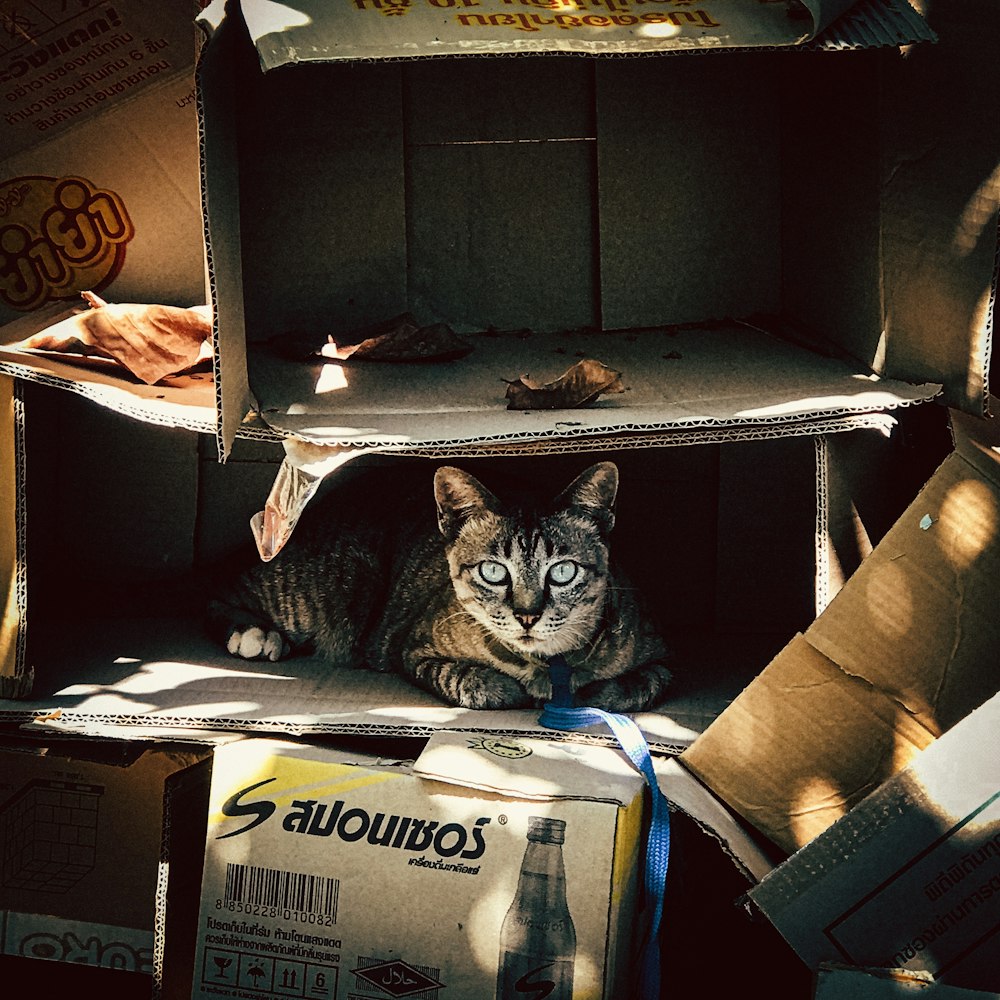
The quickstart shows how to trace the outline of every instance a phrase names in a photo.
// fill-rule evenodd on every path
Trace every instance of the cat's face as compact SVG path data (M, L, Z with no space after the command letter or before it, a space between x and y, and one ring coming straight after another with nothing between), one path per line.
M473 477L449 466L439 470L434 481L439 523L444 536L453 585L464 611L506 646L522 655L543 658L586 647L600 624L608 585L608 556L607 535L613 523L613 508L617 485L617 468L611 463L600 463L585 471L546 509L528 510L506 507Z

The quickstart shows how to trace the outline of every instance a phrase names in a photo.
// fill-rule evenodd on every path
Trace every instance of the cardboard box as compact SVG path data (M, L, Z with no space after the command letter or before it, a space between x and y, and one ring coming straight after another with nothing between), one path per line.
M996 516L1000 506L1000 436L994 423L955 412L951 415L956 446L901 517L811 626L792 640L682 757L684 764L725 801L788 854L805 845L879 787L883 781L994 694L1000 682L991 666L1000 652L992 596L1000 566Z
M524 15L500 0L469 13L427 3L399 7L306 5L298 18L273 17L266 6L213 4L200 20L209 36L200 65L207 219L217 331L223 454L251 409L274 431L324 447L477 446L697 429L778 426L911 404L939 393L940 369L914 359L924 338L939 342L942 328L896 331L881 379L868 379L883 331L876 290L913 251L906 238L881 260L876 218L908 212L875 162L883 153L879 112L892 113L894 98L878 81L898 42L934 38L907 4L883 4L868 22L836 20L849 4L809 3L812 21L797 27L776 4L747 10L721 0L700 12L646 12L628 3L619 13ZM458 362L390 370L350 366L337 383L317 381L317 366L283 362L265 342L282 333L344 335L405 312L423 323L443 322L468 337L475 350ZM560 351L570 359L583 351L624 372L629 395L573 414L506 411L503 378L556 376ZM843 362L801 346L804 326L864 363ZM855 192L853 203L819 213L812 193L828 184ZM790 60L774 46L854 49L834 59L819 50ZM316 112L337 94L337 129L324 128ZM520 94L573 93L573 103L523 102ZM558 281L539 280L539 261L561 262ZM611 52L657 54L662 58L619 60L587 58ZM733 49L709 60L686 57L686 49ZM803 132L788 143L780 125L787 114ZM699 142L704 107L712 107L711 137ZM446 58L457 54L523 56L514 60ZM963 268L985 266L985 284L994 262L965 258ZM900 379L894 362L906 355L907 371ZM961 364L970 362L963 330ZM850 121L833 111L852 105Z
M847 4L810 3L811 24L793 24L779 4L754 7L771 36L741 35L729 19L721 32L702 34L682 12L663 21L669 30L630 36L629 23L582 26L621 49L662 50L662 59L590 59L601 47L576 28L522 34L474 20L469 29L486 50L519 53L520 59L390 59L400 38L433 40L428 20L458 16L428 3L389 15L363 4L327 22L333 7L302 8L309 24L270 22L266 4L212 8L199 75L204 108L203 166L218 331L216 383L140 387L6 352L8 371L68 388L147 422L213 430L220 393L222 451L233 459L216 478L242 514L243 462L232 435L259 437L289 448L316 446L328 462L305 482L382 454L428 459L534 458L639 451L725 448L720 488L668 503L698 596L716 588L693 617L710 635L695 651L706 675L754 645L759 621L775 617L782 641L826 604L831 591L827 436L888 434L919 404L936 397L941 383L930 365L909 365L905 382L805 345L796 330L804 325L873 357L886 325L872 311L872 288L885 287L873 219L903 220L911 204L937 206L938 184L897 199L894 181L873 176L872 157L882 157L878 111L869 96L900 68L898 39L930 42L933 34L906 4L879 4L877 17L842 13ZM406 310L446 322L475 341L475 352L453 364L342 367L288 362L266 349L272 333L351 327ZM578 351L598 352L628 375L631 392L573 413L505 410L502 378L564 366ZM386 714L399 690L343 692L337 720L317 719L316 702L278 695L268 679L260 698L226 718L279 725L469 725L404 690L406 718ZM106 665L121 657L233 668L194 639L147 656L99 650L102 704L60 703L102 717L132 714L133 703L111 691ZM145 702L174 725L204 718L205 673L167 704L158 696ZM768 584L795 592L794 606L768 588L741 586L730 561L754 550L775 559ZM857 192L843 219L818 218L814 188ZM383 61L327 44L350 25L375 39ZM794 526L795 570L780 565L768 515ZM995 259L978 246L955 266L985 287ZM950 389L975 385L986 355L962 342L963 379L949 377ZM195 501L179 523L244 524ZM547 88L581 96L557 108L517 96ZM30 694L30 669L23 659L9 670L11 697ZM555 281L538 282L538 260L577 261ZM676 188L686 193L633 210L637 192ZM706 125L694 107L718 108L708 147L690 140ZM934 240L902 228L901 255ZM668 614L681 587L671 580L656 597ZM865 121L828 113L856 98ZM660 746L677 747L690 730L656 733ZM688 47L733 47L709 59L693 59ZM785 115L802 124L795 143L783 139ZM331 367L349 383L337 389L318 381ZM474 336L493 326L493 333L531 327L533 336ZM337 129L325 128L319 110L339 107ZM770 474L780 476L778 506L769 502ZM957 128L951 117L927 119L926 128ZM325 55L316 62L294 58L288 47ZM752 654L751 677L776 649ZM821 238L816 258L799 251L799 244ZM890 254L893 269L909 274L912 262ZM807 93L814 104L805 115L793 96ZM59 688L47 680L37 696L48 701ZM258 464L254 512L264 506ZM713 705L737 694L737 690L713 691ZM725 225L692 225L697 217L727 220ZM822 50L777 53L778 44ZM657 95L676 94L669 115ZM446 200L435 178L452 177ZM251 387L256 415L244 422ZM461 112L445 95L462 92ZM720 554L718 573L704 553ZM802 556L812 577L801 584Z
M5 28L0 46L0 87L4 96L4 141L0 169L0 324L52 304L77 305L82 290L103 291L104 297L121 301L162 301L185 305L205 301L194 83L197 37L192 23L200 5L192 0L175 0L153 5L124 0L109 4L73 4L42 0L27 7L17 5L4 14Z
M145 973L162 985L168 920L174 921L174 906L183 913L184 901L176 890L186 879L199 876L207 795L209 748L179 743L155 745L108 741L77 741L7 735L0 746L0 851L3 857L0 884L0 954ZM182 958L193 941L181 922L172 924L170 950Z
M0 325L5 325L5 342L21 339L82 307L80 292L88 290L118 302L159 302L188 305L206 301L194 70L200 35L192 23L201 5L195 0L175 0L154 4L125 0L104 4L41 0L30 5L8 5L0 17L0 92L3 96L3 144L0 150ZM0 633L0 696L15 696L31 688L24 648L27 610L23 532L16 523L24 491L24 455L14 390L6 376L20 374L73 389L130 412L130 392L96 373L36 358L37 368L8 367L0 360L0 488L5 522L0 532L0 590L4 612ZM204 422L214 424L214 404L209 390Z
M247 526L280 461L281 447L240 444L230 462L220 467L205 435L133 421L69 394L26 383L26 452L31 472L24 518L30 598L25 661L33 670L33 690L0 702L0 718L12 724L60 713L46 724L65 732L169 738L172 731L255 730L278 734L428 735L437 729L539 733L538 711L480 712L449 707L397 676L365 671L331 671L323 659L304 655L268 665L234 659L204 633L201 604L211 572L228 562L236 546L253 549ZM781 649L788 635L814 619L817 577L825 577L816 548L817 523L831 498L817 495L816 467L827 451L808 437L629 451L460 461L487 483L556 490L599 456L617 460L622 478L614 550L653 597L654 614L679 656L675 682L662 711L642 713L638 721L659 751L676 753L693 739ZM407 484L429 481L434 459L373 458L356 462L324 485L346 504L362 502L369 491L407 491ZM60 441L59 458L47 462L54 441ZM135 455L143 455L142 476L135 475ZM879 477L888 493L895 486Z
M218 750L215 756L193 997L202 998L299 989L298 995L324 997L429 995L492 996L496 993L502 924L517 890L531 816L563 821L565 892L575 936L573 996L617 998L629 994L642 927L635 896L641 844L643 781L624 756L610 749L540 740L485 738L463 733L433 736L414 764L407 764L272 741L247 740Z
M971 989L997 991L1000 981L1000 813L1000 773L997 768L996 741L1000 717L1000 696L996 696L915 757L911 763L768 876L748 894L809 966L814 968L822 961L840 960L855 966L888 968L929 974L933 980Z

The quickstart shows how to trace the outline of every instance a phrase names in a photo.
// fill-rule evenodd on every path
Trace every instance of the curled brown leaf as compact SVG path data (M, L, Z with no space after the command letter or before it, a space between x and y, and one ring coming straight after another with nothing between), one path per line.
M110 359L120 364L145 384L153 384L168 376L184 372L211 356L211 313L208 307L178 307L153 304L110 304L91 292L82 292L91 309L72 316L12 346L25 350L69 354Z
M624 392L625 388L621 380L621 373L594 359L587 358L576 363L555 380L547 383L538 383L526 375L507 383L506 397L508 401L507 408L513 410L575 408L591 405L603 394Z

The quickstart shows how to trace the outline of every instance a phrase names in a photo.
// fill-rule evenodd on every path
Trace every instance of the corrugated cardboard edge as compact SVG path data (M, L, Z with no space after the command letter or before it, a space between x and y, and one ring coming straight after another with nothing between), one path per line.
M912 44L919 42L937 42L936 34L907 0L861 0L820 31L804 48L830 51Z
M245 347L246 339L239 219L239 167L233 166L234 174L220 168L227 163L236 164L236 116L231 105L238 99L232 75L236 48L241 41L233 35L242 25L233 25L220 11L216 22L203 15L199 21L208 36L208 43L202 45L195 72L198 119L203 223L208 285L213 313L213 360L217 417L216 436L219 459L225 462L248 414L256 408L249 385ZM210 238L213 231L231 234L225 241ZM205 98L206 89L212 91L211 112ZM227 276L225 281L217 280L220 274Z
M936 982L929 976L892 970L872 968L862 968L831 962L821 964L817 972L816 981L815 1000L916 1000L1000 1000L1000 994L965 989Z
M15 698L27 696L33 686L33 672L26 662L27 614L27 589L24 411L19 384L8 376L0 375L0 598L3 602L3 613L0 619L0 698Z
M193 964L197 901L194 885L200 885L207 820L208 781L211 771L211 754L202 746L182 770L170 775L165 782L163 805L163 823L155 902L151 1000L185 1000L189 997L194 973ZM176 942L177 934L189 937L189 941ZM177 876L181 865L189 866L190 870ZM185 968L179 967L180 956L184 956ZM170 912L180 907L180 914Z

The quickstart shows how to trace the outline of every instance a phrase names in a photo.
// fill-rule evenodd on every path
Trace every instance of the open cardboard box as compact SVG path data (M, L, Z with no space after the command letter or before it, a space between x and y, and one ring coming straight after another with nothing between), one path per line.
M0 87L4 96L3 141L0 151L0 320L6 344L50 325L62 314L81 305L80 292L90 290L117 301L153 301L183 305L205 301L205 272L195 97L195 65L201 34L192 23L201 5L194 0L175 0L154 4L125 0L102 4L45 1L5 8L0 46ZM22 618L26 615L23 542L18 556L17 497L23 494L24 460L15 435L17 401L5 376L0 391L0 531L4 555L0 578L4 607L0 633L0 694L24 688ZM128 412L136 412L132 388L124 380L35 356L21 356L26 365L0 363L0 373L54 383ZM215 418L211 389L198 404L201 427L211 428ZM177 421L185 415L168 411L160 419ZM164 403L150 393L154 411Z
M674 478L685 486L672 494L699 526L679 520L660 541L681 540L687 568L712 560L691 601L708 633L700 665L723 665L723 683L701 703L640 720L658 751L699 748L707 721L736 725L743 710L724 707L827 602L840 581L830 567L831 478L854 474L860 443L945 402L984 426L995 269L995 206L987 197L997 155L989 30L998 14L985 4L932 12L933 33L901 0L873 0L836 19L848 4L808 3L813 22L780 39L713 30L691 10L655 12L665 30L630 36L631 23L588 24L521 33L504 8L459 23L472 33L449 42L436 29L459 16L444 7L366 2L340 12L303 0L292 10L257 3L212 5L199 78L204 107L202 161L216 352L214 396L207 382L149 387L8 351L2 369L20 380L9 400L9 496L47 496L30 565L39 566L38 659L17 655L5 677L3 719L21 723L58 711L46 724L101 734L239 731L422 735L441 727L537 732L532 712L488 720L370 686L351 696L321 672L235 666L201 641L187 605L165 618L162 583L212 562L222 547L212 532L243 526L300 443L350 458L359 475L381 462L504 461L514 470L602 451L639 459L652 497ZM276 334L342 334L409 310L423 322L445 321L475 346L463 360L400 369L281 359L268 342ZM503 378L556 376L581 350L621 369L632 391L571 414L505 410ZM919 724L878 758L875 783L854 791L853 804L938 733ZM56 462L31 462L31 417L64 445ZM12 559L13 630L23 651L23 560ZM589 29L646 59L594 59ZM27 533L12 503L7 551L21 552ZM789 29L784 3L756 6L771 28ZM742 573L754 550L776 559L755 578ZM761 651L749 650L762 611L774 614ZM733 584L755 613L733 623ZM215 428L224 467L198 447ZM90 583L118 580L120 605ZM941 624L930 612L913 620L934 637ZM975 698L962 696L947 719L956 723ZM983 100L956 104L951 95L963 87ZM59 403L29 382L62 386ZM42 487L24 485L24 456ZM699 60L684 49L718 49ZM87 408L74 395L107 404Z
M741 479L768 448L798 497L804 470L815 482L800 512L812 526L788 546L815 563L792 608L779 598L778 633L822 608L838 583L829 565L829 442L889 431L907 412L939 397L981 414L988 350L987 308L995 258L985 219L977 216L959 255L942 257L924 250L959 214L936 172L945 168L965 201L988 174L962 141L984 130L979 115L926 106L913 65L966 69L980 57L960 19L942 44L906 3L809 2L809 20L790 18L785 4L759 5L748 23L733 4L717 0L716 13L631 11L565 28L513 32L506 12L465 16L437 6L213 5L201 20L208 36L200 66L203 190L216 335L215 386L204 380L147 386L13 351L4 352L4 371L71 390L145 422L201 430L212 427L215 398L222 454L230 456L236 438L283 443L291 458L270 467L274 480L308 448L300 505L329 468L382 453L441 461L656 449L658 454L694 446L724 450L729 471L709 503L726 507L709 548L734 553L747 541ZM269 347L274 335L341 333L403 312L448 324L475 346L470 355L452 362L388 365L287 361ZM507 411L503 378L555 375L580 353L595 354L622 371L630 391L573 411ZM912 169L904 120L934 139L939 156ZM30 664L14 655L5 669L4 692L24 697L32 688ZM275 713L284 724L313 714L315 703L294 698ZM238 453L219 474L220 492L240 496ZM643 53L642 59L594 59L596 37L605 51ZM524 92L577 94L575 101L521 100ZM517 55L510 59L458 58L458 53ZM34 692L47 699L58 689L51 678ZM8 344L28 332L24 322L9 330ZM127 701L102 715L132 716ZM254 470L256 512L265 493ZM14 428L6 446L22 448ZM696 60L689 50L719 50ZM120 421L111 436L129 438Z
M190 981L175 975L167 985L165 950L173 968L190 970L195 940L193 930L204 845L211 752L206 746L176 741L153 744L130 741L65 740L51 734L6 734L0 754L3 764L0 782L0 839L4 845L0 901L0 954L145 974L163 989L161 995L177 1000L190 995Z
M283 458L280 444L239 441L228 464L218 465L208 435L134 421L59 390L23 383L25 465L29 468L24 529L27 566L26 661L32 666L33 690L0 703L3 720L20 723L59 712L45 724L73 731L169 735L171 728L353 735L428 735L437 728L538 732L537 711L487 713L451 708L393 675L331 670L319 658L299 656L275 663L246 662L229 656L203 633L201 608L209 578L241 547L256 559L248 523ZM670 753L688 744L781 648L789 634L807 627L816 612L817 524L827 522L834 490L817 497L817 463L837 469L834 453L809 435L785 439L528 457L466 459L464 464L494 486L552 483L556 490L597 457L614 457L622 476L614 543L623 561L656 594L655 610L680 659L673 692L661 711L643 714L641 722L653 743ZM367 491L404 490L403 483L429 483L435 459L369 455L323 484L349 504L363 502ZM825 579L840 565L824 543ZM873 429L871 446L880 449L895 445ZM135 475L136 454L143 455L142 475ZM648 512L656 511L656 529L650 530Z

